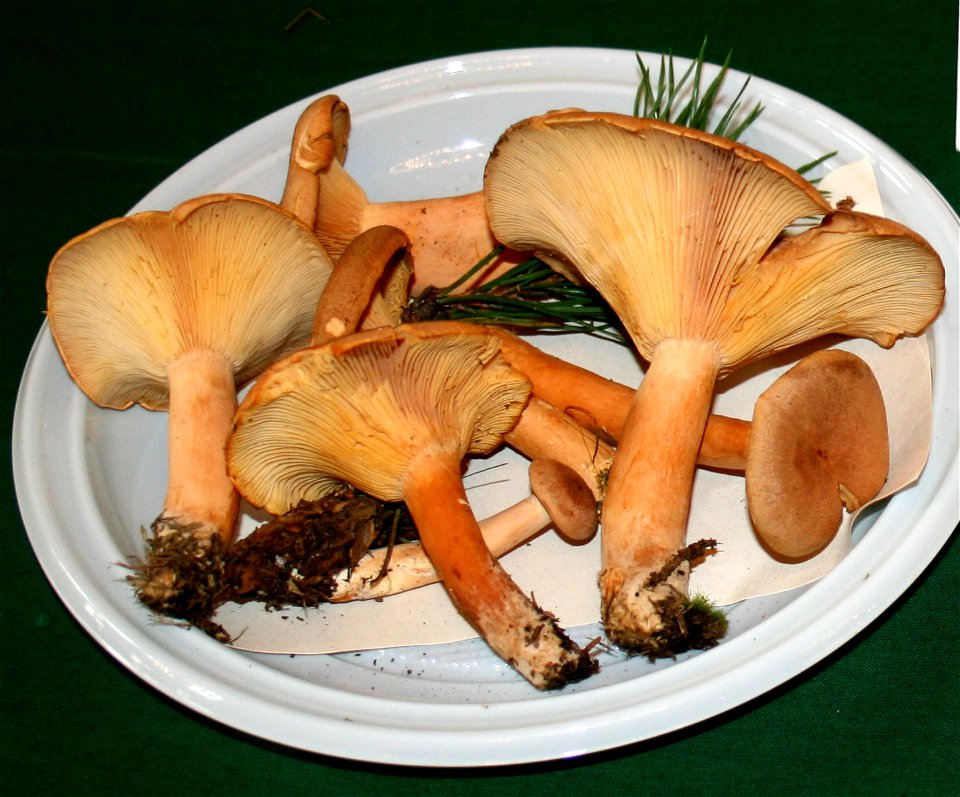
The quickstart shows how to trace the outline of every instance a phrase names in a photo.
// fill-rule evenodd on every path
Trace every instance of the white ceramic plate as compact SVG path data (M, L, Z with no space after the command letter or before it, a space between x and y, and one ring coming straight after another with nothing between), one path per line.
M293 747L351 759L418 765L461 766L515 763L570 757L650 738L724 712L782 683L823 658L870 623L912 583L946 541L958 520L957 217L930 184L898 155L865 131L813 101L756 78L748 94L767 108L748 136L748 142L795 166L836 150L835 165L871 158L887 212L923 234L941 254L948 268L948 305L929 333L934 379L934 437L928 466L917 484L890 499L870 518L869 545L860 545L823 579L810 587L733 606L731 636L712 651L650 666L644 659L610 658L599 676L555 694L537 694L475 640L427 648L399 648L355 654L291 657L244 653L224 647L199 633L152 623L130 591L118 562L141 550L138 529L153 518L162 502L166 416L134 409L123 413L95 409L72 384L45 329L40 332L25 371L15 416L14 461L17 490L30 539L49 580L81 625L124 666L169 697L226 725ZM354 122L348 166L375 201L464 193L479 188L484 160L503 128L522 117L565 105L630 113L638 77L634 52L593 49L543 49L475 54L405 67L330 89L349 103ZM168 208L190 196L215 191L241 191L279 199L292 129L307 99L244 128L191 162L156 188L133 209ZM738 88L745 76L732 72L727 87ZM598 629L583 628L575 635L586 639Z

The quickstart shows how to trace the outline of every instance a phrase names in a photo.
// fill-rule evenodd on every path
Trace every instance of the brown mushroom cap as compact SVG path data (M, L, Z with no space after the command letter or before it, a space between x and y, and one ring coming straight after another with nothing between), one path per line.
M759 397L754 411L746 468L746 488L749 511L759 540L772 555L783 561L800 561L821 552L834 537L841 522L844 504L851 512L876 496L888 476L889 454L887 419L883 397L873 372L862 359L842 350L822 350L802 359Z
M69 373L89 398L101 406L123 409L136 402L149 409L166 409L168 401L167 365L188 350L211 350L231 361L237 384L249 380L273 360L303 345L309 338L316 303L332 267L326 254L305 224L267 200L236 194L215 194L189 200L168 211L148 211L109 221L66 244L53 258L47 280L49 325Z
M466 455L486 453L501 442L503 433L513 426L529 395L529 382L498 359L498 340L475 326L453 322L426 322L357 333L297 352L264 373L241 404L228 448L229 469L239 490L251 503L279 515L301 501L318 499L344 480L382 500L401 500L404 475L410 460L428 446L444 446L459 459Z
M553 459L536 459L531 462L529 473L532 492L541 502L560 536L570 542L581 543L588 541L595 535L599 522L596 497L582 477L573 469Z

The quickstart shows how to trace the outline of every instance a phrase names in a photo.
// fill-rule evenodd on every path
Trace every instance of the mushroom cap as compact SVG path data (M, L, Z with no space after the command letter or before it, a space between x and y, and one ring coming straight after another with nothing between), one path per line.
M80 388L98 405L122 410L136 402L150 409L165 409L169 400L166 366L184 352L201 349L217 351L231 361L237 384L249 380L275 359L304 345L309 339L315 306L333 265L308 227L275 204L249 195L215 194L190 199L169 211L148 211L108 221L67 243L54 256L47 275L48 322L66 367Z
M726 331L727 351L740 363L762 358L770 353L825 334L840 334L869 339L886 348L904 334L918 335L933 321L942 307L945 289L945 275L942 260L925 239L897 221L853 211L837 210L826 216L820 224L778 242L760 262L753 273L739 283L725 309L722 326Z
M756 403L750 435L746 469L746 487L749 512L759 540L775 558L785 561L800 561L821 552L835 536L841 521L844 504L851 512L876 496L888 476L889 454L887 419L883 396L873 372L863 360L846 351L826 349L805 357L765 391Z
M345 481L382 500L402 500L404 475L412 459L426 449L439 447L459 460L468 454L484 454L496 447L518 418L529 396L529 381L498 358L499 339L473 325L454 322L426 322L355 333L295 353L269 369L256 382L239 407L228 449L228 467L239 492L253 504L279 515L303 500L315 500Z
M573 469L553 459L539 458L530 462L529 475L532 492L540 501L560 536L573 544L580 544L590 540L596 533L599 523L596 498L584 479Z
M650 360L658 342L669 336L714 339L725 301L744 273L755 265L786 227L800 217L825 214L831 207L811 184L772 157L715 135L651 119L566 109L521 121L503 133L485 168L484 189L491 228L498 240L516 249L529 249L548 262L572 266L602 293L624 324L641 354Z

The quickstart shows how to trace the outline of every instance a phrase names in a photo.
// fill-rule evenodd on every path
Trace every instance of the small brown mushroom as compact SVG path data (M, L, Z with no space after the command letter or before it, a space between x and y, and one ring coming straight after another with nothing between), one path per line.
M465 455L487 453L501 443L504 433L513 426L529 396L529 381L498 359L498 339L471 325L434 322L357 333L293 354L260 377L239 408L228 449L229 472L241 493L252 503L280 515L303 500L313 500L344 481L381 500L404 500L420 534L420 539L455 606L488 644L538 689L554 689L589 675L596 668L588 653L573 643L553 619L524 594L488 550L464 491L460 466Z
M169 211L149 211L111 220L70 241L52 258L47 279L49 324L64 363L76 383L93 402L105 408L124 409L136 403L150 410L168 410L168 483L163 509L153 526L150 553L133 580L143 601L158 611L190 619L194 588L203 586L235 532L238 498L226 470L224 447L232 425L238 385L250 380L271 362L307 342L314 310L332 264L309 229L293 216L265 200L234 194L217 194L190 199Z

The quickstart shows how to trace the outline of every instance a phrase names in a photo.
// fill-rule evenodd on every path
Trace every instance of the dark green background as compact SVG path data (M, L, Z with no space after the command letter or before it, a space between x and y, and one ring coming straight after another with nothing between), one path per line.
M896 148L958 208L958 156L954 148L958 11L957 0L812 2L772 0L545 2L541 0L466 2L279 0L275 2L33 2L0 3L2 218L3 320L2 423L9 431L20 373L43 316L45 265L62 242L104 220L122 214L171 171L241 126L309 94L379 70L450 54L522 46L589 45L694 55L706 35L715 60L733 48L734 66L804 93L846 115ZM359 764L292 751L210 723L153 692L112 661L71 619L43 577L29 546L16 506L8 456L4 458L2 491L2 728L0 794L70 795L539 794L543 793L871 795L960 793L955 760L960 743L960 638L957 617L960 554L955 537L915 586L869 629L806 674L743 707L676 734L575 761L488 770L418 770ZM289 33L284 27L308 6L326 18L307 17Z

